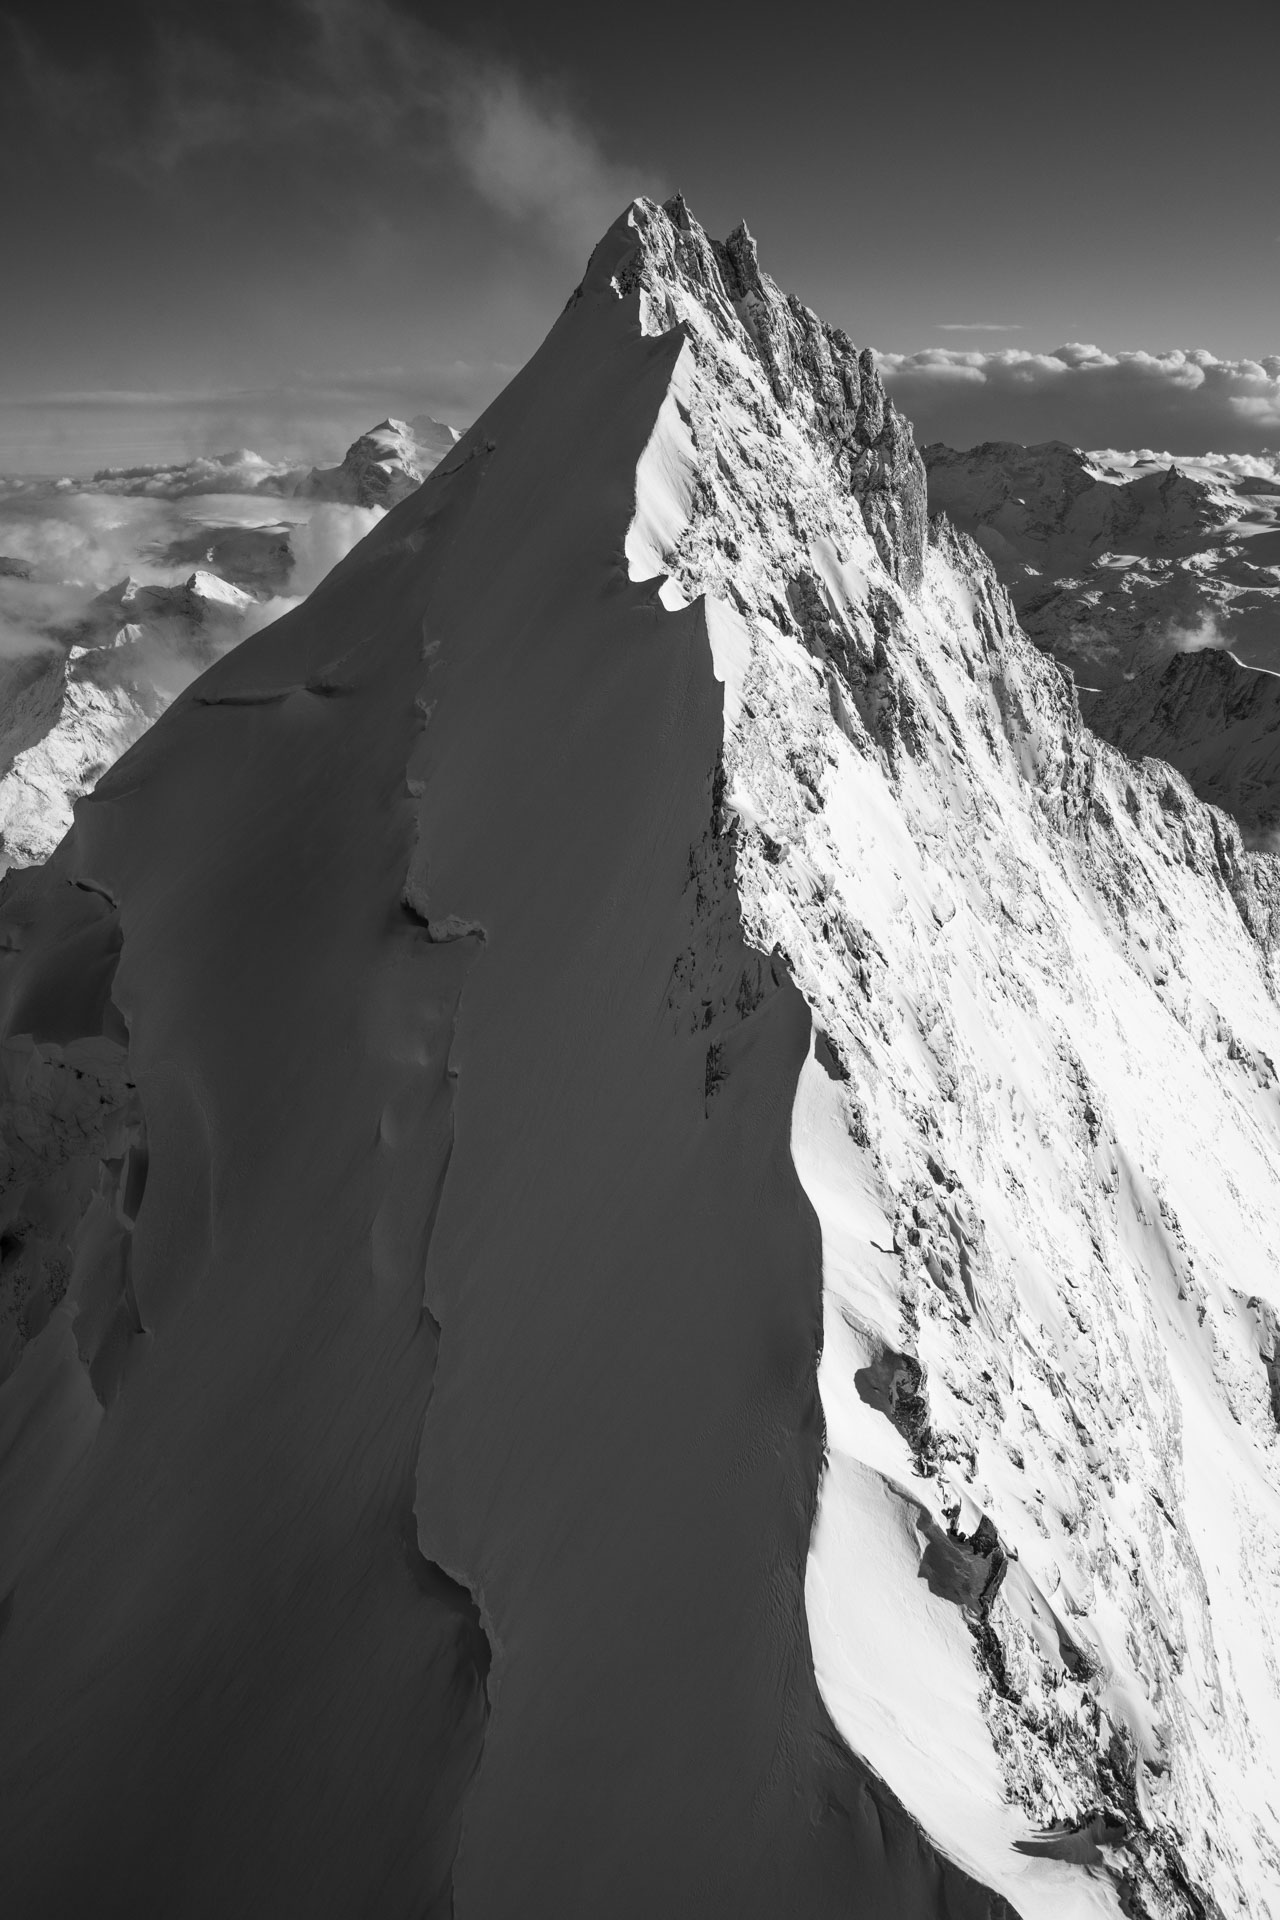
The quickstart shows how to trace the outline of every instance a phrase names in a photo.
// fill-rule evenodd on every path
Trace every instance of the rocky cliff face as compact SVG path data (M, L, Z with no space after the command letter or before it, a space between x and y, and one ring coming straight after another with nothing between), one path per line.
M677 196L665 221L645 236L648 285L639 263L633 268L646 326L657 330L682 304L673 290L687 281L699 289L702 309L736 355L744 351L763 369L778 418L803 431L858 504L885 567L909 592L918 587L922 574L927 515L924 471L909 426L887 399L869 348L858 352L842 329L829 327L793 296L786 296L759 267L755 242L743 224L721 245L710 241Z
M735 874L753 938L782 948L820 1029L794 1122L793 1153L823 1225L827 1316L822 1378L831 1454L810 1573L810 1618L823 1688L841 1726L956 1855L1032 1913L1091 1912L1104 1894L1134 1913L1270 1912L1277 1728L1274 1651L1255 1690L1259 1649L1249 1611L1276 1589L1276 1441L1260 1302L1273 1294L1277 871L1163 765L1134 766L1085 730L1071 688L1021 634L1011 604L978 549L940 520L914 598L875 560L854 504L752 413L760 373L721 346L716 305L666 293L691 336L641 489L632 567L668 573L667 604L705 594L710 637L726 679L726 806L735 817ZM958 1671L942 1659L905 1687L900 1635L923 1647L945 1632L950 1609L980 1674L955 1721L939 1708ZM1030 1822L1022 1834L985 1826L986 1793ZM1042 1862L1043 1879L1010 1871L1007 1851Z
M8 1616L0 1641L0 1829L19 1915L128 1900L140 1911L417 1914L999 1916L1275 1919L1280 1768L1280 1438L1277 1433L1280 868L1170 770L1100 744L973 542L923 513L919 465L864 360L762 275L745 229L717 246L680 201L635 204L610 232L542 351L418 493L402 501L303 607L211 668L101 783L48 868L11 879L3 901L7 1174L1 1195L10 1370L0 1390Z

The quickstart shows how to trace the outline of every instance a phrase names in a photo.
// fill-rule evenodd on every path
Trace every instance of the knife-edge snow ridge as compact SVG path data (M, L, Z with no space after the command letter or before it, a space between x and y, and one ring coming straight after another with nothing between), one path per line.
M638 469L683 342L647 338L610 276L635 239L625 220L601 246L582 300L471 437L300 609L218 663L101 782L48 866L12 878L5 890L10 1121L30 1146L7 1252L22 1310L4 1393L9 1497L24 1505L26 1530L6 1530L4 1852L13 1911L412 1913L871 1911L1001 1913L1005 1907L945 1861L839 1740L816 1693L802 1583L819 1467L819 1244L788 1153L791 1099L810 1023L784 968L745 948L720 858L722 702L699 613L670 614L623 560ZM698 920L697 863L707 865L724 964L738 963L755 1005L689 1032L672 971ZM111 1308L109 1369L88 1336Z
M4 1192L14 1334L0 1417L26 1522L6 1575L1 1823L19 1913L122 1904L157 1913L1006 1915L1269 1913L1279 1665L1264 1601L1280 1575L1275 1422L1276 868L1170 772L1095 743L1062 676L1028 646L978 550L925 513L921 460L866 356L772 285L743 229L718 248L679 201L635 203L608 234L547 343L459 446L297 610L217 664L102 781L52 862L5 888L6 1072L29 1158Z

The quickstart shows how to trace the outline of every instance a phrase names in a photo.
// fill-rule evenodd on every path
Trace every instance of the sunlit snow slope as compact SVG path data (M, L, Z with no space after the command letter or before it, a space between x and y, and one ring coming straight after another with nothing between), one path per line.
M772 741L805 679L828 699L799 643L750 619L724 628L643 578L657 498L679 540L690 431L679 411L694 349L655 315L656 277L692 303L669 216L642 202L611 231L542 351L421 490L394 509L305 604L206 671L101 781L48 865L8 875L1 898L4 1342L0 1411L0 1849L6 1915L229 1916L643 1917L1002 1916L1006 1903L953 1858L965 1849L902 1777L846 1707L839 1642L822 1629L815 1677L805 1579L820 1476L823 1236L792 1147L796 1096L813 1105L813 1022L769 927L763 828L733 827L725 790L725 661L753 684L783 645ZM859 530L855 488L906 591L919 589L924 528L915 449L869 386L865 430L839 472L779 408L771 442ZM824 773L798 733L796 768L777 760L777 795L820 809ZM733 465L738 416L725 413L733 497L773 485ZM737 813L745 820L741 690L730 744ZM854 1546L853 1586L879 1580L879 1545ZM762 772L757 799L781 834L791 818ZM872 1152L836 1170L878 1192ZM953 1660L979 1686L963 1625ZM867 581L889 579L860 530ZM760 384L741 328L733 362ZM764 579L767 556L741 555L744 579Z
M1159 762L1130 763L1084 731L1069 683L1023 637L983 555L941 521L918 555L909 462L888 482L905 507L895 515L857 505L878 398L855 393L847 345L761 276L742 233L717 250L679 205L635 211L642 253L623 281L640 287L645 326L687 336L641 470L629 555L637 579L665 572L664 605L699 601L726 690L725 800L737 893L749 939L779 950L816 1023L793 1117L792 1154L822 1228L826 1335L820 1377L830 1451L808 1577L809 1624L823 1696L850 1744L882 1773L942 1847L1031 1915L1280 1915L1280 1481L1280 1305L1275 860L1243 851L1238 829Z

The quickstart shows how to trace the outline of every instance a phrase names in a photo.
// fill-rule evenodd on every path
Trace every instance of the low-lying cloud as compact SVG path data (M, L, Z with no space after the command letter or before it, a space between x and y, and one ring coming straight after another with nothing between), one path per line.
M253 604L245 613L241 637L257 631L296 608L322 580L383 517L382 509L354 507L335 503L311 503L306 519L292 525L289 539L295 563L289 583L292 592Z
M94 616L97 597L127 579L169 587L191 576L194 562L175 563L168 553L175 543L188 544L206 527L211 538L227 527L286 527L292 561L287 593L253 600L243 613L222 623L219 644L231 645L298 605L377 523L383 511L236 489L235 480L246 472L243 463L194 462L184 467L141 468L125 474L105 476L83 488L36 485L0 490L0 556L12 564L0 568L0 657L9 658L65 647L80 623ZM156 654L153 681L168 699L199 670L167 643L162 621L146 643Z
M100 590L130 572L139 578L161 577L158 572L147 573L148 558L167 532L168 518L153 502L110 494L40 487L0 492L0 554L27 564L36 583L56 583L89 592Z
M1246 452L1227 452L1211 451L1197 455L1189 464L1196 477L1230 487L1243 483L1247 493L1251 483L1266 482L1263 491L1280 490L1280 448L1272 451ZM1128 478L1155 467L1167 468L1174 458L1167 449L1103 447L1091 449L1091 458L1104 469L1111 468Z
M49 628L68 617L83 600L75 591L28 581L0 572L0 659L10 659L57 649L49 633Z
M877 361L893 399L913 423L920 442L941 441L962 448L996 438L1028 443L1056 439L1082 446L1159 447L1189 454L1206 452L1249 453L1280 442L1280 355L1226 361L1204 350L1106 352L1097 346L1073 343L1042 353L1014 347L993 350L932 348L912 354L880 353Z
M1156 637L1156 644L1164 653L1173 654L1227 649L1230 645L1230 637L1222 628L1212 610L1206 609L1196 618L1187 622L1173 624Z

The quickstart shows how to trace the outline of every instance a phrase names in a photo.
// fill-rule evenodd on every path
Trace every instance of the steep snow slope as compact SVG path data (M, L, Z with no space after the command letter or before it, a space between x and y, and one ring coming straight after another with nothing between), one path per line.
M545 347L421 491L395 509L305 605L207 672L103 781L50 865L5 884L5 1267L13 1366L0 1391L8 1619L0 1638L0 1833L14 1910L323 1914L861 1916L1276 1915L1280 1550L1277 869L1166 767L1131 764L1087 734L1063 676L1023 638L985 559L943 522L928 534L921 463L870 362L762 275L745 228L715 247L679 202L635 205L609 234Z
M620 221L543 350L427 485L390 515L303 607L216 664L103 780L50 865L5 883L9 1175L4 1272L20 1354L0 1393L6 1460L0 1841L11 1913L515 1915L1000 1915L1004 1906L945 1861L837 1737L816 1690L803 1584L819 1467L820 1240L787 1148L810 1019L781 962L747 946L738 920L716 775L723 709L700 612L668 613L623 557L639 462L683 344L642 334L637 296L614 289L637 235ZM702 1018L726 968L739 987L730 1009Z

